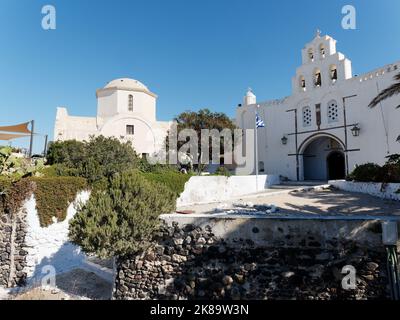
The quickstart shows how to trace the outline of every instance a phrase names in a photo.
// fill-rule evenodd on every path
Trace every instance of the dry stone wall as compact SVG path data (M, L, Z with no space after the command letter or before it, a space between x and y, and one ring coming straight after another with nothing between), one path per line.
M349 239L328 239L323 244L319 241L319 237L307 232L295 235L303 245L295 247L282 244L278 246L261 246L248 239L238 238L228 241L216 236L209 225L197 226L190 224L184 226L174 223L170 225L164 225L150 246L140 255L122 258L117 261L117 272L114 293L114 299L266 299L307 299L311 300L350 299L380 299L389 298L384 247L371 247ZM355 290L344 290L341 285L344 275L340 272L345 265L353 265L357 272L357 285Z
M26 224L25 216L27 215L22 211L16 215L7 214L7 213L0 212L0 286L7 287L12 287L25 284L26 278L26 272L24 271L26 264L26 260L27 252L25 246Z

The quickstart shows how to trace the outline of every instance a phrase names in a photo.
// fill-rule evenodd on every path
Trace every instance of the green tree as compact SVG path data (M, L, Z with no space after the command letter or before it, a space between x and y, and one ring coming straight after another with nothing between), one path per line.
M228 129L232 131L237 128L233 121L229 118L226 114L218 112L212 112L208 109L202 109L197 112L191 111L183 112L174 119L177 123L177 133L179 134L182 130L187 129L191 129L195 130L198 139L197 162L200 164L202 155L201 144L201 129L207 129L211 130L215 129L220 132L225 129ZM220 151L222 155L224 152L224 142L222 136L219 141L220 147ZM208 155L211 160L212 157L212 140L210 137ZM185 141L178 141L178 150L187 142ZM202 165L197 165L195 166L198 170L202 170L203 166Z
M175 194L166 187L160 184L155 184L148 181L136 170L115 175L110 181L108 188L104 191L95 191L88 202L80 208L70 224L69 235L72 242L80 246L87 253L92 253L104 258L133 254L141 250L151 238L159 226L159 214L172 212L175 210L176 198Z

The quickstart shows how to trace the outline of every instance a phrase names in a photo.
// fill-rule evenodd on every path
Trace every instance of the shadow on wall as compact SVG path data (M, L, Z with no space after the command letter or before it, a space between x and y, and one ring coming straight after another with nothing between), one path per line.
M66 243L54 254L50 257L43 258L40 263L36 265L33 275L29 280L29 284L33 286L47 286L53 284L50 280L55 282L56 287L69 295L83 297L96 300L107 300L111 298L112 292L112 283L99 276L94 272L87 270L86 261L79 248L70 243Z
M85 263L85 258L81 252L79 248L71 243L66 243L61 246L57 252L49 257L44 257L35 267L31 277L27 279L29 284L37 283L38 284L42 283L42 279L47 279L50 274L54 270L56 275L69 271L80 266Z
M324 235L315 233L312 229L282 228L277 224L276 229L282 236L268 239L270 246L259 246L252 240L238 237L237 230L228 231L225 237L229 241L216 237L210 224L200 227L189 223L180 227L176 224L164 226L153 246L141 255L119 260L115 294L115 299L188 299L192 300L213 299L224 300L253 299L257 300L270 299L328 300L333 299L388 299L384 246L372 248L354 240L337 237L321 240ZM355 290L344 290L341 285L343 277L340 270L347 265L353 265L357 272L357 286ZM239 227L248 229L262 237L262 232L251 218ZM360 227L356 230L347 230L351 234L366 232L365 227Z

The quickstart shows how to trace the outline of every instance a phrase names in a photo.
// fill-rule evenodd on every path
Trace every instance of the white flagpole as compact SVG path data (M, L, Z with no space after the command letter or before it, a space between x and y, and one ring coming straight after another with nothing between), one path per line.
M258 192L258 134L257 121L257 117L258 113L257 113L259 106L258 104L255 109L255 118L254 122L255 124L255 162L256 180L256 192Z

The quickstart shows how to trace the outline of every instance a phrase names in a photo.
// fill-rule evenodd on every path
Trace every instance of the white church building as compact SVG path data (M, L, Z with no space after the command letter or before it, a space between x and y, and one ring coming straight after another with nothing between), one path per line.
M93 135L96 136L102 135L108 137L115 137L123 142L127 141L131 141L136 152L140 155L151 155L159 151L163 145L166 136L172 122L164 122L156 120L156 105L157 95L153 93L142 83L136 80L125 78L110 81L104 88L97 90L96 94L97 100L97 117L79 117L69 115L66 108L57 108L54 136L55 141L76 140L80 141L87 140Z
M298 67L292 81L292 96L277 100L258 102L254 93L249 90L244 99L244 103L238 106L236 113L237 126L244 129L255 129L255 110L265 122L265 127L257 129L258 139L258 169L260 173L279 174L292 180L323 180L344 178L356 165L371 162L383 164L387 155L400 153L400 144L398 139L400 132L400 110L395 108L400 104L400 94L389 99L374 108L367 107L372 99L382 90L394 83L393 77L400 72L400 61L382 67L358 76L353 75L351 61L336 49L336 40L328 36L323 36L318 32L315 38L302 49L302 65ZM247 167L237 167L237 174L254 174L255 166Z

